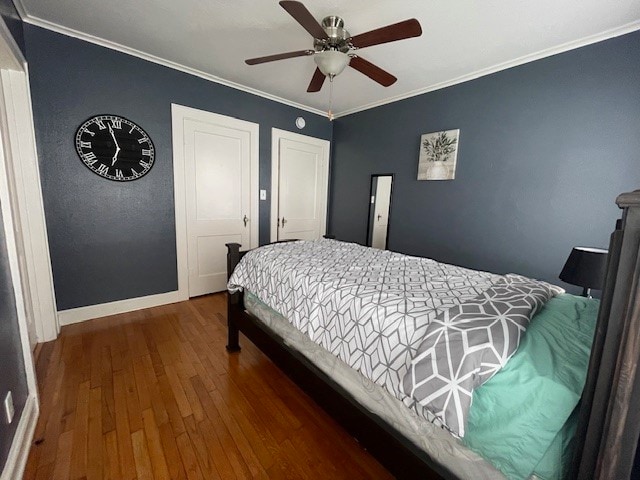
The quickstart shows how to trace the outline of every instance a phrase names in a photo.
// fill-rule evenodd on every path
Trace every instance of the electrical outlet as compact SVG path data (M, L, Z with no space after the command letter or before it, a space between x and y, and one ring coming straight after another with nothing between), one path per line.
M6 396L4 401L4 405L7 424L10 424L13 420L15 412L14 407L14 405L11 391L9 391Z
M267 198L267 191L263 189L261 189L260 192L260 200L266 200Z

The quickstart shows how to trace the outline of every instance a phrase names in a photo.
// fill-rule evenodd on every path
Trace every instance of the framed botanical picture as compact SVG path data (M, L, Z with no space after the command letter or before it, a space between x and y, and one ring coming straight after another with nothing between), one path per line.
M417 180L451 180L455 178L455 173L460 129L450 130L424 134L421 136L419 162Z

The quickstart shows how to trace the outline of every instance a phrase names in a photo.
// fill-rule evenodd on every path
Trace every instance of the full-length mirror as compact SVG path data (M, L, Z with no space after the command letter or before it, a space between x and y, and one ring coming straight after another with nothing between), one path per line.
M375 174L371 176L371 182L369 214L367 238L367 245L379 249L387 249L389 223L393 178L393 174Z

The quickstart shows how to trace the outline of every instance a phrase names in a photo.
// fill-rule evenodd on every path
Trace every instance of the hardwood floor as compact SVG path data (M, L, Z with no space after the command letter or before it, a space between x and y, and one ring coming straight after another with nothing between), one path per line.
M229 356L224 348L226 337L226 298L224 294L214 294L171 305L103 318L65 327L57 340L42 345L36 365L41 398L41 412L24 477L28 479L220 479L249 478L300 479L384 479L392 476L245 338L241 338L243 351Z

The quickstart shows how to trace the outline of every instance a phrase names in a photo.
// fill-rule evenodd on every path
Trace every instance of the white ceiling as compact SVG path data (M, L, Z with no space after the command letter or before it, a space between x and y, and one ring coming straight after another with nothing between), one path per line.
M360 55L398 77L397 83L386 89L349 67L335 79L333 110L340 115L438 88L640 28L640 0L348 0L304 0L304 4L319 21L326 15L340 15L352 35L410 18L418 18L424 34L420 37L359 50ZM327 111L329 81L318 94L305 92L316 66L310 56L247 67L244 59L277 53L312 48L311 36L273 0L16 0L16 5L27 22L69 34L180 68L223 83L231 84L314 111Z

